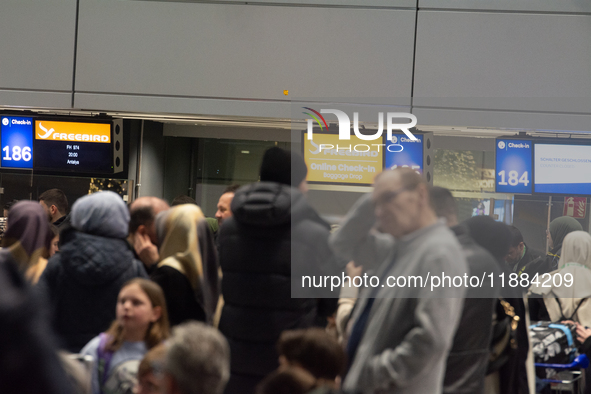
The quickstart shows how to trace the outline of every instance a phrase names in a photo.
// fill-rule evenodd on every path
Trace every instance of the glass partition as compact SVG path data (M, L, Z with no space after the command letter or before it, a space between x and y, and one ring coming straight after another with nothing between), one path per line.
M88 177L57 176L53 175L42 175L31 173L14 173L2 172L0 175L0 204L2 207L13 200L31 200L36 201L40 195L45 191L53 188L57 188L61 190L66 194L70 208L76 199L84 195L90 194L99 191L109 190L121 195L124 201L131 201L132 193L133 180L127 179L94 178Z
M289 142L219 139L199 139L197 181L196 179L196 200L206 216L211 217L215 215L219 198L225 188L233 184L245 185L259 180L259 172L264 152L275 145L284 149L290 149Z

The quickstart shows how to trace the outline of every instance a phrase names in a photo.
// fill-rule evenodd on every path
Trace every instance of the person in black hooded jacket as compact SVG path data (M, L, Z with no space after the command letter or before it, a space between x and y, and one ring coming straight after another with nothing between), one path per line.
M483 287L470 287L467 291L460 321L447 360L443 386L443 394L481 394L484 390L484 382L490 356L489 352L492 330L493 312L499 293L499 289ZM480 278L484 275L491 275L495 277L501 272L498 264L490 253L473 240L466 224L458 224L457 207L453 196L449 190L441 187L432 187L430 191L431 204L437 216L445 218L448 226L455 234L461 246L468 265L470 275Z
M520 287L505 286L501 291L502 298L496 305L497 322L505 319L505 304L519 319L514 335L515 344L510 343L505 347L506 351L494 362L489 363L489 377L494 372L498 371L500 392L506 394L524 394L529 392L526 362L529 350L528 331L526 324L526 311L523 298L524 292ZM509 249L511 238L511 233L507 225L496 221L488 216L475 216L464 222L467 226L474 241L489 252L499 264L499 268L505 275L508 279L511 272L503 260ZM495 327L493 327L493 343L495 340Z
M79 198L73 206L71 217L72 228L62 231L63 245L58 253L51 258L39 281L39 291L49 299L54 329L62 341L63 348L76 354L89 341L101 332L105 331L115 318L115 307L120 288L127 281L135 277L147 277L143 264L135 258L126 241L129 219L129 211L120 196L112 192L99 192Z
M308 275L315 272L327 275L337 270L337 263L328 245L329 227L308 204L302 192L291 184L304 188L307 169L300 156L277 148L272 148L265 153L261 170L261 182L245 186L237 190L231 205L233 216L225 221L220 229L219 241L220 249L220 264L223 272L222 291L224 302L219 328L229 341L231 352L231 376L225 393L251 394L260 380L279 366L275 345L282 331L287 329L306 328L317 324L336 310L338 299L292 298L294 290L301 289L301 273ZM293 161L290 177L290 157Z

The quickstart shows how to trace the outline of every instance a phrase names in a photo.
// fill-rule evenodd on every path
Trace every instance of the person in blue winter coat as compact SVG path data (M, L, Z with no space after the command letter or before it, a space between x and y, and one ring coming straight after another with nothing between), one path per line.
M106 191L96 193L82 197L74 203L71 214L72 228L63 230L61 234L62 246L59 253L51 257L39 281L39 291L49 299L52 320L54 329L62 341L62 345L67 351L78 352L91 339L106 329L115 318L115 311L113 307L116 303L119 291L124 283L135 277L147 277L143 264L135 258L126 241L128 231L129 215L127 207L119 195Z

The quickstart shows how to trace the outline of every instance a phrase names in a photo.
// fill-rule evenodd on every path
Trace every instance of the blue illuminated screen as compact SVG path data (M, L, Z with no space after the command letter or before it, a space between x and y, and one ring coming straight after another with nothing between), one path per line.
M0 122L1 131L0 135L1 141L1 167L33 169L33 154L32 150L33 144L33 119L28 117L18 117L2 116Z
M534 191L538 193L568 194L579 195L591 195L591 146L587 145L572 145L545 143L536 143L534 150L535 182Z
M496 191L504 193L532 194L532 140L501 139L496 139Z
M412 140L402 133L398 134L392 133L392 141L386 141L385 162L385 169L393 169L399 167L408 167L417 171L422 174L423 170L423 135L414 134L417 139L417 142Z

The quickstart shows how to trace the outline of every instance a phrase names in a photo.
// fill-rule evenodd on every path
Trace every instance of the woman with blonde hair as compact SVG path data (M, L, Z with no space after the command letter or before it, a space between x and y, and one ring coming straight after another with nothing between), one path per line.
M212 234L205 218L200 208L193 204L182 204L156 215L156 227L160 259L155 269L151 274L151 278L162 287L166 300L171 327L188 320L195 320L212 323L219 295L219 287L217 254Z
M47 259L49 256L49 249L53 237L47 215L39 203L31 201L20 201L13 205L8 213L7 226L2 242L2 247L8 249L27 279L33 283L37 283L47 264Z

